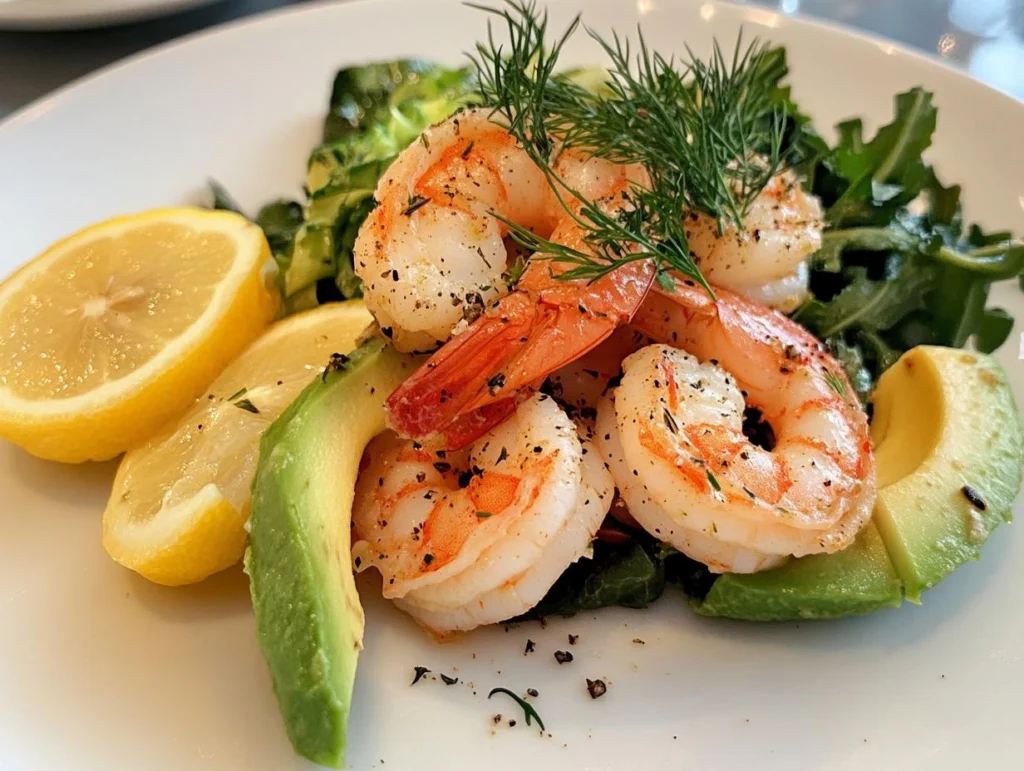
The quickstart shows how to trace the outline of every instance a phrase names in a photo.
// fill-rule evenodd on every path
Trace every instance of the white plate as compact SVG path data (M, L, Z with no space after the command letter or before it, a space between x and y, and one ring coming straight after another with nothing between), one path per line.
M350 731L349 768L430 771L483 766L489 769L757 770L1021 768L1017 744L1024 676L1024 535L1011 525L996 532L980 563L965 566L916 606L840 622L763 626L698 619L671 590L652 610L609 611L536 627L485 630L450 645L433 645L408 619L366 591L368 623ZM290 750L256 643L244 577L235 570L194 588L172 590L151 585L106 559L100 545L100 519L113 464L60 468L0 444L0 768L33 771L63 769L228 771L303 767ZM250 208L275 195L297 193L308 151L317 137L332 74L342 64L417 54L455 62L483 31L483 16L458 4L405 1L311 7L236 24L136 58L35 105L0 126L0 271L7 273L60 236L104 216L194 200L207 177L218 178ZM796 96L824 128L850 114L887 119L893 93L919 83L935 91L941 123L931 155L947 179L963 183L970 216L1024 233L1024 155L1019 151L1023 106L958 74L895 46L753 8L610 0L588 4L586 19L600 29L629 30L640 20L654 46L663 52L689 43L703 53L715 34L731 43L739 26L789 47ZM542 738L524 727L492 729L492 714L516 715L513 703L484 697L496 685L539 688L538 708L552 735ZM456 675L476 687L427 681L409 688L414 664ZM1015 335L999 354L1023 399L1024 381ZM993 299L1022 317L1024 305L1015 287L1004 286ZM593 702L584 691L584 677L609 679L608 695ZM579 633L573 664L558 666L551 655ZM595 60L595 47L580 40L571 55L580 62ZM537 653L523 657L526 638L537 641Z
M199 6L211 4L220 0L0 0L0 29L21 30L45 30L90 28L142 20L170 14Z

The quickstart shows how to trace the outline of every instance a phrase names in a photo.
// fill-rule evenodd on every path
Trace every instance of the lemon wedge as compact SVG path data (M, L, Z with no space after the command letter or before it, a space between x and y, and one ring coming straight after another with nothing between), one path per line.
M38 457L67 462L109 459L142 442L172 418L179 416L231 360L269 324L276 311L276 294L268 287L262 270L271 256L261 229L237 214L188 208L157 210L100 222L56 244L0 285L0 434Z
M328 362L331 354L349 352L372 319L360 301L326 305L274 324L216 379L185 415L142 446L126 454L119 469L103 519L103 543L112 559L157 583L175 585L194 583L239 561L245 547L250 490L258 459L260 436Z

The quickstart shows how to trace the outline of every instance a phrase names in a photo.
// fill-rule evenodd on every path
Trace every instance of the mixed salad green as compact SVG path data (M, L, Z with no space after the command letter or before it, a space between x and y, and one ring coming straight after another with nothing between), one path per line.
M924 156L936 127L937 112L930 93L918 87L896 96L893 120L866 138L860 118L836 125L836 141L830 145L801 111L783 81L788 72L784 48L772 49L762 76L772 87L771 98L786 106L784 159L821 200L827 216L822 248L811 260L811 297L792 316L823 340L844 367L862 402L868 405L877 378L908 349L923 343L995 351L1008 337L1014 320L1004 309L985 307L992 283L1024 273L1024 246L1007 232L989 232L963 221L959 186L945 187ZM279 281L287 313L362 294L352 263L352 246L359 227L372 208L375 184L392 160L429 125L474 102L476 84L470 69L450 69L412 59L342 69L334 79L321 144L309 155L304 202L280 200L266 204L254 217L266 234L279 268ZM667 584L678 584L692 597L702 599L715 579L706 568L640 532L610 520L595 543L594 558L573 565L530 615L566 614L612 605L643 606L658 598ZM578 82L593 89L604 83L600 71L581 72ZM213 183L214 206L238 209L224 190Z

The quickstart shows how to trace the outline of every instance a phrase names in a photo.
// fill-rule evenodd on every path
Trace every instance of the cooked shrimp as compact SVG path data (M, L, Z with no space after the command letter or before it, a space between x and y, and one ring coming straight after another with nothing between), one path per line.
M586 429L592 429L597 415L597 408L610 382L619 372L624 358L652 341L631 327L622 326L597 347L554 372L548 377L545 388L562 406L575 422Z
M840 366L812 335L782 314L724 290L717 290L717 301L687 282L678 282L675 294L651 293L634 318L634 325L652 338L669 343L645 347L623 361L623 376L611 399L601 405L597 440L607 460L623 459L610 470L634 517L650 532L718 571L753 571L777 565L780 557L837 551L850 544L871 513L875 497L875 468L866 418ZM757 407L774 432L775 444L770 450L753 443L743 432L744 406Z
M422 439L450 426L456 420L469 420L476 429L486 428L514 408L515 401L539 385L547 375L594 348L631 317L644 298L654 279L654 265L649 261L633 261L593 282L557 278L573 265L534 256L514 291L488 306L484 312L444 346L428 362L401 385L387 402L389 425L402 435ZM636 169L593 158L585 159L567 153L558 172L579 191L610 211L627 204L620 195L640 177ZM586 251L585 230L574 218L565 215L550 237L553 241ZM487 420L478 420L475 412L488 409ZM472 439L472 432L457 429L456 434Z
M505 289L502 277L508 258L504 240L508 229L491 211L547 237L556 225L556 204L544 175L506 130L490 121L486 110L463 111L430 128L398 156L380 180L375 193L376 207L361 227L354 248L354 268L364 284L364 296L367 306L399 351L431 350L449 338L453 328L468 314L478 313Z
M720 234L718 221L702 213L691 213L686 217L685 228L694 260L708 282L788 312L799 306L807 297L809 272L806 259L820 248L822 240L823 217L819 199L805 191L790 170L773 176L765 188L754 200L745 215L742 231L731 225Z
M433 442L419 443L388 433L376 438L366 452L367 463L358 480L353 515L357 543L352 548L357 571L376 566L383 576L383 593L437 636L519 616L539 602L566 568L585 554L610 505L613 493L612 480L592 447L578 438L574 425L552 399L539 394L521 404L511 418L459 452L447 451Z

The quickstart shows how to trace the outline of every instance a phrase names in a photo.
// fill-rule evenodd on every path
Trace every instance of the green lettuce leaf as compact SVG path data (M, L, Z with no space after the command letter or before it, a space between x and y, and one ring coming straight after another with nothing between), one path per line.
M839 227L861 224L884 224L890 221L897 210L914 199L929 181L929 168L922 159L922 154L930 145L936 122L936 109L932 103L932 95L920 87L895 96L895 120L881 128L870 141L864 141L861 120L849 121L839 126L840 142L830 156L829 166L838 194L828 205L826 219L832 226Z

